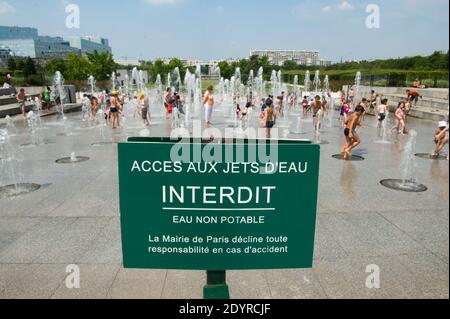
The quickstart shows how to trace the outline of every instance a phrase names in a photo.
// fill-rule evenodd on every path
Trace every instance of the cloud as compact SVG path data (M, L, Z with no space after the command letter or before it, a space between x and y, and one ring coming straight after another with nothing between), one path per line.
M305 0L292 7L292 14L298 18L302 19L303 20L315 20L317 16L317 12L319 12L322 8L319 2L315 0Z
M332 11L332 6L328 5L322 8L323 13L324 12L327 13Z
M0 1L0 15L11 14L16 12L15 6L14 8L12 5L5 1Z
M180 0L145 0L145 2L149 4L154 6L165 5L172 5L176 4L180 2Z
M224 14L225 10L225 8L221 5L216 8L216 13L220 15Z
M338 8L340 9L338 10L344 11L348 11L353 9L354 8L348 1L344 0L345 1L342 1Z
M354 9L354 7L349 1L345 0L333 1L338 3L322 3L316 0L305 0L292 7L293 14L302 19L307 20L313 20L317 19L320 15L320 13L328 15L331 14L335 14L344 11L349 11ZM331 2L330 0L326 2Z

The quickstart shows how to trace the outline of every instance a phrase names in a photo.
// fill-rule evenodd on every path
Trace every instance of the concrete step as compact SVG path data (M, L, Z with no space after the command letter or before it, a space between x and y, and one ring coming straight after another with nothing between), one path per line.
M4 118L8 115L12 117L13 116L21 114L21 111L17 103L14 105L0 106L0 118ZM73 112L80 111L82 106L79 102L75 104L65 104L64 107L64 112L67 113ZM57 112L54 106L50 108L50 113L43 109L41 116L43 117L53 115L54 115L59 112ZM35 104L27 102L25 108L26 112L33 110Z
M426 97L423 98L418 100L417 105L417 107L422 107L433 108L443 110L448 110L449 106L449 101L447 100L424 98ZM399 102L404 100L406 96L398 95L385 95L386 98L388 98L389 102L394 103L399 103Z
M13 94L16 94L16 90L13 88L6 89L2 88L0 88L0 96L5 96Z
M16 103L16 99L15 97L7 96L0 96L0 106L8 105Z
M425 98L433 99L446 100L448 101L449 97L449 91L444 89L424 89L404 88L398 88L394 94L406 95L406 90L409 89L415 90Z
M400 87L373 87L361 86L360 91L364 96L370 96L372 88L376 92L383 95L406 95L406 90L411 89L415 90L424 97L432 99L449 100L449 89L436 89L432 88L426 89L417 89L410 87L411 88L404 87L398 88ZM346 86L343 87L346 89Z
M16 115L21 114L21 111L18 103L14 103L14 104L0 105L0 118L6 117L7 115L12 116ZM33 109L34 105L34 104L30 102L26 102L25 107L26 112L27 112Z
M409 114L409 116L421 119L431 120L436 122L440 121L447 120L448 116L448 110L442 110L433 108L423 107L413 107ZM396 111L397 105L392 103L390 103L390 112L393 113Z
M431 109L432 108L413 108L410 113L409 115L416 118L425 119L431 120L437 122L441 121L449 119L448 118L448 113L447 111Z
M449 103L449 100L447 99L441 99L424 96L421 96L423 97L418 99L421 101L434 101L440 103ZM406 94L385 94L384 96L396 97L401 99L405 99L406 98Z

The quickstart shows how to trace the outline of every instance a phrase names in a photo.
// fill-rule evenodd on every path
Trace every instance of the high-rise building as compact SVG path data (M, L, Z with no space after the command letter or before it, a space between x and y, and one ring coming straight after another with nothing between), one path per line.
M287 61L293 61L301 65L305 65L309 66L320 65L320 52L316 51L308 51L286 50L253 50L249 55L256 55L262 57L268 57L270 63L276 65L281 66Z
M39 36L37 29L33 28L18 27L0 26L0 48L11 50L12 56L23 57L29 57L39 59L66 59L70 53L79 54L87 54L95 51L102 52L111 52L108 40L100 37L89 36L85 37L69 37L65 39L59 37Z
M42 59L66 59L68 55L70 53L80 54L79 50L70 46L69 42L65 41L61 38L55 37L39 37L35 39L16 39L0 40L0 47L11 50L12 56L23 57L28 57Z
M79 49L83 54L92 53L96 51L100 53L105 52L112 52L111 48L108 40L97 36L72 36L70 37L64 37L64 39L70 43L70 46Z
M7 26L0 26L0 38L1 40L12 39L37 39L38 37L38 30L34 28L20 27L15 26L11 27Z
M6 48L4 48L0 47L0 60L5 60L9 59L12 55L12 51L10 49Z
M332 65L332 61L328 60L320 60L320 66L325 67L331 66Z

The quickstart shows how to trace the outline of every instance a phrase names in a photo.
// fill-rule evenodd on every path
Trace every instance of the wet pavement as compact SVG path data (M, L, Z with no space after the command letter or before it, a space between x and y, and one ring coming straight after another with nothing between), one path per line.
M40 145L34 145L24 122L20 117L14 118L18 133L10 138L16 146L20 144L23 160L20 164L18 182L43 185L37 191L14 198L0 198L0 298L201 298L206 273L197 271L129 270L122 268L119 214L119 204L116 143L130 136L168 136L171 131L171 123L153 109L152 125L145 132L139 119L128 118L123 129L114 131L109 127L90 127L81 120L81 113L68 114L68 131L56 116L43 119L44 129L40 130ZM427 192L415 193L390 190L379 183L385 179L403 179L403 152L409 136L389 135L384 140L378 134L374 117L366 116L366 129L361 129L362 144L353 154L365 158L358 161L344 161L331 157L340 153L343 136L338 120L334 118L332 127L325 121L321 136L321 156L317 227L314 266L313 270L229 271L228 280L232 298L449 298L449 161L415 157L410 176L427 187ZM411 119L408 127L418 132L415 153L429 153L434 149L433 137L437 123ZM302 121L302 129L298 130L296 117L290 117L290 124L280 129L280 136L289 138L314 139L312 121ZM66 268L70 264L79 264L81 272L81 289L68 289L65 284ZM230 112L219 107L213 115L213 125L222 131L231 125ZM367 268L370 264L380 268L381 284L379 289L366 288ZM62 165L54 161L63 158L70 158L72 154L89 159L76 164ZM6 175L0 177L1 186L10 184L12 180ZM5 121L0 120L0 128L5 128ZM305 131L303 135L289 133Z

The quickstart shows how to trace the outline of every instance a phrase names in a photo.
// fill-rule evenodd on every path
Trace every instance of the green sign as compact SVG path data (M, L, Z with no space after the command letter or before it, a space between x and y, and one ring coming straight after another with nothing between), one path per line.
M279 142L275 146L257 142L221 144L217 143L178 143L160 139L130 139L128 143L119 143L119 169L121 221L124 268L207 270L225 270L303 268L311 268L313 259L319 170L320 146L298 141Z

